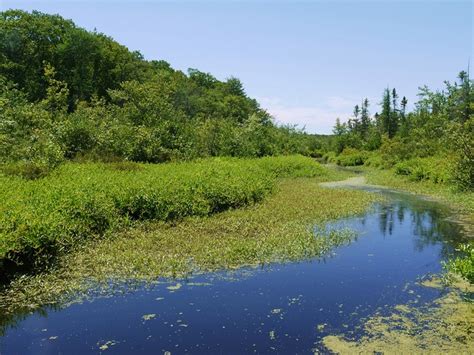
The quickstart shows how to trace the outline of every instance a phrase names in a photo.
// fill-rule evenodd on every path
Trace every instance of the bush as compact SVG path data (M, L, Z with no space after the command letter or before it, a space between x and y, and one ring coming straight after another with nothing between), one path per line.
M450 139L454 147L455 154L454 161L452 168L453 181L460 190L474 190L474 119L470 119L463 124L458 124L451 129L450 135Z
M409 180L416 181L428 180L435 183L448 183L451 179L451 169L447 162L452 161L446 157L432 157L428 158L415 158L395 164L395 174L408 176Z
M311 158L300 156L282 156L278 157L266 157L256 160L255 160L259 167L266 171L271 172L276 177L282 178L285 177L307 177L320 176L325 174L325 169Z
M297 176L313 176L324 173L322 168L310 158L297 156L259 159L208 159L190 163L173 163L160 165L129 163L90 163L86 164L72 163L64 164L44 179L31 181L15 177L0 175L0 193L2 200L0 207L0 260L36 260L42 255L49 255L70 247L83 239L102 234L130 221L151 219L165 221L174 220L189 216L204 216L230 208L235 208L261 201L273 189L276 177Z
M322 156L322 161L325 163L335 163L336 153L331 151L326 153Z
M392 168L396 164L401 161L409 159L413 156L414 148L408 142L404 142L401 138L397 137L390 139L384 136L382 141L382 145L380 149L382 164L382 168Z
M378 151L375 151L370 153L364 163L364 165L369 166L376 168L382 168L384 163L382 157Z
M356 166L363 165L364 163L367 159L369 155L367 152L354 149L350 148L346 148L340 155L335 158L335 160L338 165L345 166Z

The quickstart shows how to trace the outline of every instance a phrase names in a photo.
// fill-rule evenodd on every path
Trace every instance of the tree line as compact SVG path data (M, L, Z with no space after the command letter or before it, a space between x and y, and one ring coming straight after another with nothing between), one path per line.
M253 99L248 97L241 82L233 76L222 82L210 74L192 68L186 73L172 68L169 63L161 60L145 60L139 52L133 52L102 33L86 31L58 15L50 15L35 11L30 13L18 10L10 10L0 13L0 164L4 170L25 171L34 176L41 175L66 159L101 160L105 161L118 159L154 163L211 156L260 156L299 153L307 153L318 145L317 140L294 127L276 125L270 115Z
M461 71L455 82L445 81L443 89L434 91L425 86L419 88L418 99L411 112L407 112L408 101L404 95L400 101L397 89L385 88L380 104L380 111L371 116L369 112L369 103L367 99L363 100L360 106L356 104L352 117L343 123L338 119L333 129L334 137L326 149L340 156L352 156L347 161L354 164L376 165L385 168L395 167L400 174L416 174L420 180L424 178L430 179L428 167L421 166L427 162L438 165L430 169L446 170L449 176L441 179L453 182L461 189L472 189L474 185L474 84L467 71Z

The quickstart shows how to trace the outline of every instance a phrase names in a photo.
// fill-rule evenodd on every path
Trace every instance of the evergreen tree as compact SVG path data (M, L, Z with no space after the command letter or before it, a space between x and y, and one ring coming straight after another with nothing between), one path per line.
M369 102L367 98L365 98L362 103L361 110L360 128L361 134L363 138L366 138L369 130L370 124L370 120L368 108L369 106Z
M401 101L401 114L403 118L405 118L406 112L406 107L408 102L405 96L404 95Z
M393 88L392 93L392 108L390 116L390 125L389 136L390 138L394 137L399 127L399 118L398 101L398 96L397 92L395 88Z
M457 113L460 121L462 123L466 122L474 112L474 90L472 90L472 84L470 80L467 72L461 71L458 76L460 83L458 93Z
M398 130L398 117L395 108L397 105L397 100L398 96L395 89L391 93L388 87L384 92L382 103L382 111L380 115L381 125L381 129L382 133L387 134L389 138L393 138ZM395 97L392 96L395 95Z
M408 136L408 129L409 131L408 123L406 115L406 107L408 102L405 96L404 95L401 101L400 120L400 128L399 130L402 137Z
M333 134L337 136L341 136L347 132L346 126L343 122L342 124L339 118L337 118L336 121L336 123L333 129Z
M381 123L382 133L389 134L387 135L391 138L392 137L391 132L391 94L389 89L388 88L384 90L383 98L381 106L382 104L382 111L380 114L380 119Z

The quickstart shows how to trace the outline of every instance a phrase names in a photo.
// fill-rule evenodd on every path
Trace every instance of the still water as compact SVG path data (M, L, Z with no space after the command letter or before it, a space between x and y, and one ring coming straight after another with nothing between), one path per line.
M442 270L441 262L454 253L454 247L463 237L462 228L451 220L450 211L439 204L408 195L382 190L388 201L374 205L366 214L332 223L327 228L350 228L358 232L358 238L349 245L338 248L325 258L285 264L274 264L260 268L200 275L184 280L161 280L153 285L144 285L128 292L107 297L99 297L61 309L43 309L8 327L0 341L0 354L44 354L57 353L72 354L103 353L118 354L143 353L207 353L308 353L325 350L319 342L327 334L343 334L350 338L360 336L364 318L377 312L388 313L398 304L420 305L439 297L442 291L419 286L417 281Z

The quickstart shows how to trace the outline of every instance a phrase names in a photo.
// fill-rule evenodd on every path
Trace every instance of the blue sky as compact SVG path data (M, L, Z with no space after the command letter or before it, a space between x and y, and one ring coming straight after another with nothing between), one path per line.
M337 116L344 119L350 115L353 107L364 97L370 98L372 114L379 109L377 104L385 87L396 87L399 93L406 96L411 104L415 101L418 86L425 84L433 88L441 88L444 80L454 80L459 71L466 68L469 58L473 67L473 6L471 1L285 1L281 0L231 1L169 1L53 0L49 1L17 0L0 0L0 9L17 8L28 10L36 9L48 13L57 13L90 30L95 28L134 50L138 50L148 59L165 59L174 67L183 70L191 67L211 73L221 80L234 75L241 79L249 95L256 98L280 122L297 124L312 133L329 133Z

